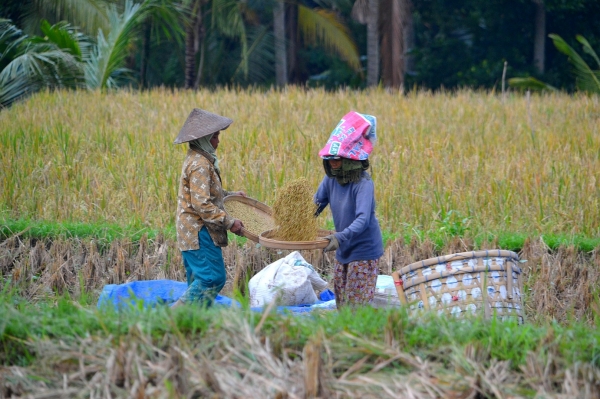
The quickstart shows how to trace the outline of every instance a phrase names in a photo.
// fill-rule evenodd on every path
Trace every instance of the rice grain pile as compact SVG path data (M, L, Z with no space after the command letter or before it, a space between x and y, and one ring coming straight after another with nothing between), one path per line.
M273 217L277 226L277 230L274 235L276 239L283 241L313 241L317 239L318 225L314 214L317 208L313 201L313 191L309 182L306 178L299 178L286 184L278 191L273 208Z
M273 220L267 217L264 213L257 210L251 206L239 201L228 201L224 203L226 212L231 216L242 221L244 225L244 229L253 234L259 236L263 232L274 228Z

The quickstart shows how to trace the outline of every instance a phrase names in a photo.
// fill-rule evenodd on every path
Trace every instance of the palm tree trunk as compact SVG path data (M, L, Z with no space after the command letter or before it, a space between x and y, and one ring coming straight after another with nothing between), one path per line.
M202 76L204 62L205 50L204 42L206 34L206 28L204 22L203 14L201 9L199 9L195 26L196 26L196 33L194 49L195 53L200 52L200 59L197 71L194 86L195 91L200 87Z
M300 38L298 32L298 6L295 4L286 4L285 11L285 28L287 41L286 42L287 58L288 82L297 83L302 81L301 72L299 69L298 56L297 52L300 45Z
M412 13L412 5L411 0L405 0L406 9L404 35L404 72L409 74L414 73L415 65L414 57L411 53L415 46L415 38L414 23Z
M390 51L391 57L391 62L390 79L385 86L397 89L403 85L404 75L404 61L403 52L404 38L403 36L404 30L402 6L403 0L392 0L392 23L390 28L391 37L390 43L391 47Z
M545 69L545 52L546 30L546 12L543 0L534 0L536 9L535 18L534 54L534 66L539 73L544 73Z
M276 82L277 86L282 87L287 84L287 59L286 48L285 25L285 5L283 2L277 1L273 7L274 29L275 53L275 59L276 63L275 67L276 71Z
M190 7L190 20L185 29L185 75L184 86L187 90L193 88L195 84L196 70L196 56L199 50L199 33L202 22L202 0L195 0Z
M201 43L200 54L200 58L199 62L198 69L194 86L194 90L196 90L200 87L202 79L203 74L203 70L205 55L205 47L204 42Z
M405 64L404 55L404 43L405 21L408 14L408 9L407 0L383 0L382 6L386 13L381 13L381 19L380 23L381 29L381 48L382 78L384 86L388 88L401 89L404 83Z
M194 32L193 25L190 24L189 26L186 26L185 33L185 72L184 87L187 89L193 88L194 83L195 71L195 62L194 39Z
M150 49L151 33L151 21L146 21L143 26L142 49L141 57L140 74L140 87L145 89L148 85L147 78L147 68L149 60Z
M379 17L379 0L368 0L368 6L369 13L367 23L367 86L377 86L379 79L379 36L378 31Z

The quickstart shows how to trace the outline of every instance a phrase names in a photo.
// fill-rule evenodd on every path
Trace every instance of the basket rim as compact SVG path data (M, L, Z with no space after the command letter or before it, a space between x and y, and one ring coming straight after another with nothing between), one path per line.
M272 208L254 198L237 194L231 194L224 197L223 201L226 202L233 201L237 201L249 205L262 211L266 213L272 217Z
M451 272L447 272L443 271L430 274L430 275L419 277L409 277L404 280L404 290L421 284L439 279L447 278L451 276L456 276L462 274L469 274L481 272L506 271L506 268L495 267L493 266L489 267L485 266L481 267L475 265L472 269L468 270L463 269ZM521 268L516 267L511 269L518 274L521 274Z
M269 238L269 235L272 234L275 229L271 229L261 233L259 236L259 242L262 246L273 249L295 250L310 249L323 249L329 244L329 240L322 238L335 232L323 229L318 229L318 236L317 240L309 241L282 241Z
M403 275L422 268L451 261L456 261L468 259L498 257L510 258L518 262L520 260L518 254L512 251L506 250L495 249L493 250L484 250L458 253L435 257L412 263L401 268L398 272L399 274Z

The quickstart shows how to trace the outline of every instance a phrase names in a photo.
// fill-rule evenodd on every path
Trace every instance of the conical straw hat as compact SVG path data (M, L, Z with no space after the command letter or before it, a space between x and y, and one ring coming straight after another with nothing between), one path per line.
M188 142L217 132L218 131L227 129L233 120L198 108L194 108L188 117L173 144L178 144Z

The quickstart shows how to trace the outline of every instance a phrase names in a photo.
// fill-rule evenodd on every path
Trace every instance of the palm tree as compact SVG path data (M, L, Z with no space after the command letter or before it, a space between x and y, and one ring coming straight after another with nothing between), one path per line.
M95 36L99 29L107 30L108 26L108 17L107 13L109 4L115 2L110 0L23 0L28 3L27 7L28 11L23 20L23 27L26 33L33 34L38 31L42 20L47 20L51 23L56 23L62 21L68 21L79 28L88 35Z
M590 93L600 94L600 58L585 38L580 35L575 36L577 40L582 46L583 51L592 57L598 65L598 70L593 70L577 52L563 39L559 35L551 34L549 36L553 41L556 48L561 52L568 56L569 60L574 67L574 71L576 78L576 85L579 90ZM520 78L518 77L509 79L509 85L516 88L527 89L556 91L556 88L532 77L528 77Z
M26 35L8 20L0 20L0 108L8 107L20 98L46 88L68 88L81 87L83 83L83 70L81 62L83 54L78 35L68 24L63 23L52 26L46 21L42 21L41 29L45 37L30 37Z
M166 27L175 27L179 15L177 10L172 3L161 0L146 0L142 3L135 4L130 0L125 0L124 12L120 13L115 5L111 5L108 10L107 15L109 22L108 33L105 37L103 30L99 30L94 47L89 56L85 61L85 78L86 86L90 89L100 88L101 89L114 88L130 79L130 70L125 68L125 62L130 50L129 46L136 36L143 22L151 16L159 16L158 20L163 21Z
M379 78L379 65L380 61L379 40L379 0L368 0L367 34L367 57L368 61L367 70L367 86L373 86L378 84Z
M256 18L255 11L249 7L246 1L240 0L212 0L211 20L212 24L212 28L218 30L219 33L228 38L238 41L241 48L240 62L233 75L240 73L247 77L249 71L249 54L250 48L248 36L248 27L249 21Z
M183 4L187 12L185 42L185 88L198 88L204 80L205 69L209 67L205 62L210 58L215 63L230 65L233 58L237 59L237 63L231 70L229 81L263 79L265 70L271 70L270 66L265 63L256 63L256 58L264 58L266 62L271 59L272 49L267 49L264 41L268 39L267 28L260 23L258 14L246 1L238 0L185 0ZM224 41L232 40L239 45L240 53L238 58L228 51L223 51ZM252 62L253 68L249 68Z
M149 27L153 27L156 31L160 29L166 33L168 37L177 39L181 34L181 12L172 0L143 0L138 5L129 0L26 0L28 11L23 20L25 31L32 33L37 31L41 20L58 21L67 20L83 32L97 40L97 46L92 54L92 58L86 58L86 73L87 81L90 87L103 87L112 86L127 76L124 66L132 44L143 33L143 40L149 41ZM144 61L148 58L149 49L147 45L142 47ZM141 80L144 79L144 66L142 66ZM148 21L143 27L145 31L139 27L144 21ZM112 73L112 79L108 79Z
M96 43L92 43L83 35L64 22L51 26L47 21L43 20L40 28L45 37L29 37L7 20L0 20L0 106L5 107L22 97L45 88L71 88L84 87L90 89L104 89L117 87L129 77L129 71L125 67L125 61L130 51L129 45L136 35L138 28L145 19L151 16L160 16L159 20L167 26L172 26L178 17L177 10L162 0L146 0L140 4L135 4L130 0L126 0L124 10L121 14L113 4L109 7L107 13L110 28L106 36L101 28L97 33Z
M185 58L184 81L184 87L188 89L195 87L196 78L198 73L198 81L200 78L202 67L202 63L196 72L196 56L199 50L200 44L204 39L205 30L204 25L203 10L204 0L185 0L182 5L186 11L185 26Z
M376 86L379 81L379 71L380 61L379 48L380 44L379 35L379 0L357 0L354 4L352 10L352 17L360 23L367 26L367 47L366 51L367 59L367 78L366 83L368 87Z
M385 87L398 89L403 86L407 61L405 57L406 48L408 43L407 36L408 30L412 29L411 22L411 0L357 0L353 5L352 15L358 22L367 25L367 86L376 86L379 82L379 66L381 61L381 77Z
M287 51L287 75L291 81L297 82L302 80L298 58L298 49L302 46L318 45L324 47L327 51L338 54L351 68L360 73L361 71L360 59L357 47L351 36L348 28L334 11L321 8L313 8L298 2L287 3L285 10L285 20L286 26L284 30L287 37L282 37L281 29L274 33L276 43L284 42L288 44Z
M598 65L598 70L593 70L577 52L563 39L558 35L554 34L550 34L549 36L553 41L556 48L569 57L569 61L573 64L576 78L576 84L578 89L587 92L600 94L600 59L587 40L583 36L579 35L576 36L577 41L581 44L584 52L592 57Z
M399 89L403 88L404 82L406 59L406 33L409 25L408 21L411 17L409 0L384 0L382 3L383 8L388 10L388 12L381 13L381 51L382 73L382 79L384 86L388 88Z
M281 1L276 1L273 7L273 25L274 27L273 32L275 40L276 75L276 84L281 87L287 85L287 60L286 49L285 26L285 4Z

